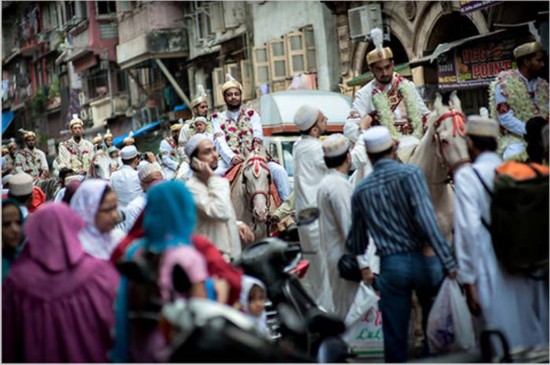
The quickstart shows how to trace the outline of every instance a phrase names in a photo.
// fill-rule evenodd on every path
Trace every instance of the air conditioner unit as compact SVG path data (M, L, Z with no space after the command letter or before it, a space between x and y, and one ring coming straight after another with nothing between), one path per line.
M348 10L348 17L350 34L350 38L354 40L367 38L370 30L376 27L383 29L381 6L378 2L370 4Z

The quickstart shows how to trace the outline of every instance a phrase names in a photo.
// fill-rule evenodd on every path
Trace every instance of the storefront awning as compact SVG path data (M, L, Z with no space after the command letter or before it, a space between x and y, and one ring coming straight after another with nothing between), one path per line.
M428 63L432 63L440 55L450 51L459 46L471 41L479 40L493 36L507 31L505 29L501 29L496 31L484 34L469 37L458 40L452 42L444 43L439 44L431 55L425 56L421 58L413 60L409 63L412 68Z
M133 133L134 138L139 136L139 135L143 134L148 131L151 130L156 127L162 123L162 120L158 120L160 121L153 122L139 129ZM116 147L122 144L123 140L127 137L128 137L129 133L122 135L115 138L114 138L113 143Z
M14 114L15 115L13 111L9 110L2 113L2 134L4 134L7 129L12 122L14 118Z

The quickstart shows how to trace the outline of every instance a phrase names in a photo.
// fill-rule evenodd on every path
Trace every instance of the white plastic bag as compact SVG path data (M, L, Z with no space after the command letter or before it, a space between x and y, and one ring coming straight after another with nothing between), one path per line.
M428 344L432 353L447 353L461 351L475 347L475 335L471 316L465 298L462 294L457 281L452 279L446 278L443 283L432 307L428 318L427 329Z
M348 327L359 321L367 312L370 308L376 304L379 299L371 285L368 285L361 281L353 302L347 315L345 319L345 325Z
M361 282L356 294L355 299L346 317L345 322L347 329L342 338L355 353L359 354L363 357L371 357L378 358L383 357L383 344L382 321L381 314L378 308L378 302L379 298L371 286Z

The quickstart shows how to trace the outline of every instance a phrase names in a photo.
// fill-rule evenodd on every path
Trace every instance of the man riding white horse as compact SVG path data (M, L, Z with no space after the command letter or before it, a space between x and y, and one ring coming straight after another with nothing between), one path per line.
M399 138L405 135L411 135L419 140L424 132L424 125L429 111L415 87L414 83L404 78L394 71L393 51L388 47L383 47L382 31L376 28L371 31L371 38L376 48L367 54L367 60L370 70L375 78L357 92L350 114L350 118L359 118L368 120L367 124L386 126L394 138ZM359 128L357 124L355 130Z
M222 87L222 92L227 108L224 112L212 114L212 123L214 131L214 139L216 148L221 158L216 174L222 175L231 167L244 162L245 158L243 152L244 150L252 151L256 143L262 143L263 137L262 125L260 116L257 112L250 108L244 108L242 105L242 85L228 73L226 81ZM286 200L290 194L290 186L288 175L283 167L274 162L270 161L268 165L270 169L281 199Z

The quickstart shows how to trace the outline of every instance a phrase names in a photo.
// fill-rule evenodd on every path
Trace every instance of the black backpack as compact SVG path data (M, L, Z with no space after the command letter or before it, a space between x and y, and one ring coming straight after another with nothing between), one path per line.
M521 274L536 278L533 273L543 271L543 277L548 276L549 250L549 181L548 168L538 164L531 164L509 161L501 165L495 169L494 187L492 192L475 167L473 170L491 198L491 225L482 216L482 224L490 231L494 250L498 260L510 274Z

